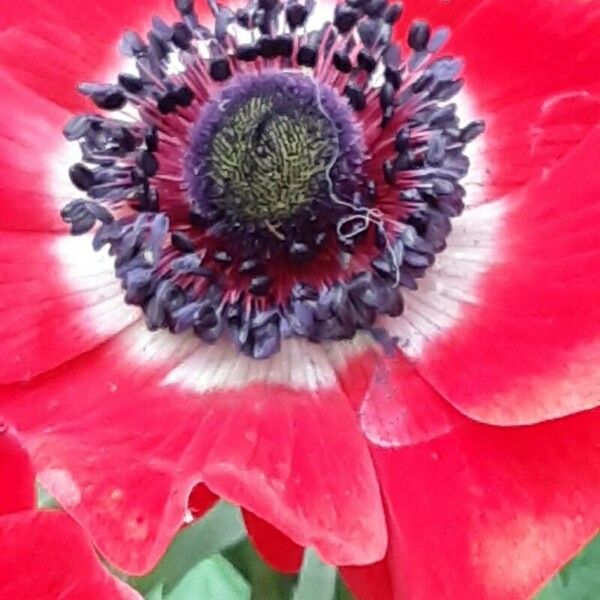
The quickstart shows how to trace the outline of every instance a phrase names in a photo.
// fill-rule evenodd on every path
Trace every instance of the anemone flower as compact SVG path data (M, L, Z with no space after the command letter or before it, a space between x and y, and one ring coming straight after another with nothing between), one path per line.
M1 323L0 412L20 431L43 483L88 533L106 558L126 573L141 574L154 565L183 521L192 490L194 507L217 496L242 506L258 551L282 570L296 569L299 547L313 547L326 562L339 566L358 598L515 600L528 597L597 531L600 518L599 392L600 268L600 127L600 8L595 0L508 2L501 0L407 0L405 7L380 0L345 0L336 6L312 0L259 0L241 4L113 0L23 0L2 6L0 46Z
M12 600L57 600L96 600L100 598L108 598L116 600L142 600L136 592L109 574L99 561L84 533L71 517L62 512L51 510L42 511L34 509L35 499L34 475L29 457L13 433L5 426L0 423L0 485L2 492L0 499L0 542L2 549L0 556L0 597Z

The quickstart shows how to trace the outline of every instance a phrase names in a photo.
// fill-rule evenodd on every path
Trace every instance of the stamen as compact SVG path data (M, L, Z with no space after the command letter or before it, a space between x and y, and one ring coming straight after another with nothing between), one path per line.
M83 159L68 170L71 181L88 198L71 201L60 214L76 236L96 228L93 240L95 250L108 244L127 302L142 307L149 329L164 327L175 333L191 330L209 344L226 334L243 353L262 360L278 351L284 338L296 336L315 341L349 339L362 329L392 353L396 342L378 323L380 315L399 316L403 311L402 288L413 289L445 245L453 217L461 213L465 192L459 182L470 167L463 148L485 130L480 120L461 127L451 100L462 88L460 59L437 55L450 33L417 20L408 28L406 57L391 39L392 27L402 15L402 5L380 0L348 0L337 5L330 21L317 30L306 30L312 2L260 0L234 11L209 0L215 23L212 30L200 24L192 0L174 0L181 19L172 25L155 16L146 43L137 33L125 32L120 50L135 63L137 74L121 73L114 84L82 83L79 89L104 113L74 116L63 129L66 139L79 142Z

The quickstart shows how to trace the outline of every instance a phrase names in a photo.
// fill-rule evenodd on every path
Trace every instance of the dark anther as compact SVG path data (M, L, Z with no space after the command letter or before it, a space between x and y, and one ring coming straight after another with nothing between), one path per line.
M194 93L186 84L175 89L173 93L175 98L178 105L182 107L188 107L192 104L194 97Z
M412 22L409 32L408 41L409 46L414 50L418 52L426 50L431 34L431 29L428 23L424 21L417 21Z
M368 73L372 73L375 69L377 65L377 60L364 48L359 51L357 58L358 65L364 70Z
M387 81L391 83L395 90L399 89L402 82L401 72L398 70L394 70L388 67L386 67L384 71L384 76Z
M61 209L61 218L71 226L70 232L74 235L79 235L88 232L95 224L96 220L100 220L103 223L108 225L113 221L113 217L109 211L97 203L84 200L76 200L69 203Z
M482 121L474 121L469 124L461 130L460 138L463 143L467 143L472 141L482 133L485 131L485 123Z
M243 274L250 273L254 272L258 268L260 263L257 259L247 259L240 264L238 271Z
M157 106L160 113L165 115L171 113L175 111L177 106L177 100L175 96L172 92L168 92L162 96L158 99Z
M428 68L428 72L432 73L438 81L453 81L459 73L462 67L462 61L451 57L442 57L432 62Z
M160 207L159 202L159 193L157 189L149 185L147 179L144 183L144 187L142 196L140 199L140 209L147 212L158 212Z
M152 25L153 31L162 41L167 42L171 40L173 33L172 27L167 24L163 19L156 15L152 19Z
M363 11L369 16L374 18L382 16L387 4L387 0L369 0L364 6Z
M414 165L414 161L415 157L413 152L409 151L405 151L404 153L399 153L396 157L394 163L395 169L399 171L407 170L411 169Z
M257 44L259 55L266 59L270 59L275 58L278 54L278 49L276 41L274 38L267 36L263 36L258 40Z
M275 39L276 47L276 51L278 55L287 58L291 57L293 50L293 37L287 34L278 35Z
M138 56L145 52L146 46L140 36L136 33L131 31L126 31L122 38L119 46L120 50L124 55L132 57Z
M298 3L294 2L286 6L285 13L287 22L290 28L293 30L303 25L306 19L308 13L306 8L302 5Z
M142 91L144 87L144 85L141 79L133 75L122 73L118 75L118 79L119 85L129 93L136 94Z
M343 73L349 73L352 69L352 63L347 53L343 52L339 50L335 50L333 57L333 64L337 70Z
M94 174L91 170L81 163L76 163L69 168L69 177L73 184L80 190L85 191L89 189L94 183Z
M394 106L390 104L386 106L383 110L382 119L381 117L380 127L385 128L391 121L393 117L394 113ZM390 83L385 85L391 85Z
M366 100L365 96L363 92L357 85L353 83L349 83L344 89L344 94L348 99L353 109L357 111L362 111L366 106Z
M98 220L105 225L107 225L113 222L114 218L110 211L100 204L93 202L87 202L86 205L88 211Z
M431 138L428 145L426 157L427 161L430 165L440 165L445 157L446 149L446 143L444 139L441 135L436 135Z
M383 162L383 171L384 179L388 185L395 185L395 172L394 163L388 159Z
M371 180L370 179L367 183L366 188L366 194L367 200L369 204L372 204L377 197L377 189L375 181Z
M236 54L236 58L242 61L246 62L250 62L255 60L258 56L258 51L257 47L253 44L243 44L237 47Z
M346 33L354 27L358 19L359 15L355 9L343 4L338 4L335 9L334 24L341 33Z
M151 152L157 151L158 147L158 134L157 129L154 125L146 134L144 138L147 150Z
M183 50L187 50L190 46L192 35L188 27L183 23L176 23L173 27L172 42L179 48Z
M126 102L126 98L122 91L118 88L111 85L106 91L101 91L91 94L91 98L98 108L106 110L117 110L123 107Z
M194 9L194 0L175 0L175 5L177 10L182 14L186 15L192 13Z
M363 19L358 24L357 28L360 39L365 46L369 47L373 46L378 39L381 31L381 22L373 19Z
M248 10L238 9L235 14L235 18L238 24L243 28L250 29L252 24L252 15Z
M422 74L411 86L413 93L418 94L422 92L429 87L435 82L435 78L430 74Z
M251 293L255 295L264 295L268 293L271 284L271 280L268 276L264 275L258 275L260 276L253 277L248 288Z
M258 7L266 11L270 11L274 9L277 4L277 0L258 0Z
M395 273L395 269L393 265L388 260L381 256L380 256L371 261L371 265L378 274L385 279L391 278Z
M446 27L442 27L434 31L428 43L427 49L429 53L434 53L441 49L441 48L446 42L449 38L450 34L450 30Z
M146 176L151 177L155 175L158 171L159 165L158 161L152 152L144 150L137 155L136 160L137 165L142 169Z
M455 188L454 183L445 179L437 178L432 181L433 190L436 195L450 195L454 192Z
M178 231L176 231L171 234L171 242L174 248L184 253L190 253L195 251L195 247L193 243L189 237L185 233Z
M298 64L302 66L313 67L315 66L317 58L317 50L313 47L308 45L304 45L300 47L297 57Z
M227 252L223 251L216 251L213 255L214 260L220 263L225 264L229 264L231 263L233 259L232 258Z
M289 253L292 258L296 261L301 262L310 258L314 254L310 248L307 244L300 242L293 242L289 249Z
M70 141L75 141L85 136L89 131L93 121L91 117L87 115L78 115L71 118L63 128L63 134L66 139Z
M397 153L401 153L405 152L408 148L410 140L410 130L407 128L399 131L396 135L394 143L394 147Z
M384 110L389 107L392 107L394 99L394 95L395 91L394 86L390 82L386 82L382 87L379 96L380 105L383 111Z
M401 17L403 10L403 4L389 4L386 9L383 17L386 22L392 24L396 22Z
M150 31L148 34L149 45L152 53L159 61L165 60L168 55L169 51L169 47L167 43L158 35L154 31Z
M231 74L231 70L228 59L223 57L219 57L211 59L209 69L209 73L211 78L216 81L224 81L229 78Z

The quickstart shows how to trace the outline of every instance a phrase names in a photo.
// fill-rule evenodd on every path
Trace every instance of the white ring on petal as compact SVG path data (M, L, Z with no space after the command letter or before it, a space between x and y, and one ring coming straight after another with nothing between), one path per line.
M381 322L392 335L398 336L400 349L408 358L417 359L422 356L426 346L436 338L460 321L464 307L469 304L478 304L477 289L483 275L495 261L498 256L506 204L497 201L466 208L462 215L453 220L453 229L447 240L447 248L436 256L436 261L418 283L419 287L416 291L408 290L403 291L405 306L403 314L398 319L386 318Z

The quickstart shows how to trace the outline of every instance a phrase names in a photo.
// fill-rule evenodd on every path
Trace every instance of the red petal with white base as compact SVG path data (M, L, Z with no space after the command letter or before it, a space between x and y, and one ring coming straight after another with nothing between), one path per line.
M109 574L102 565L80 527L66 514L53 511L35 511L31 510L0 516L0 597L12 600L94 600L106 599L115 600L143 600L139 594Z
M33 92L3 72L2 77L3 84L0 96L0 225L2 230L40 231L66 231L65 225L60 218L59 209L76 195L77 191L69 182L68 171L73 153L69 156L64 149L66 145L60 132L70 116L69 112ZM73 148L76 157L77 149Z
M583 139L591 127L600 122L600 87L596 70L600 60L600 8L595 0L568 2L561 0L530 0L526 6L503 0L486 0L479 2L448 2L449 19L453 19L458 8L465 4L465 12L456 22L448 51L465 58L466 106L462 106L471 118L483 118L486 122L486 133L468 153L473 157L471 172L467 179L474 185L467 185L470 202L498 198L541 174ZM439 6L439 18L443 20L446 9ZM432 6L447 3L428 2Z
M0 70L11 75L41 96L72 111L81 110L87 103L76 91L77 84L104 75L120 63L116 45L125 29L148 29L152 15L158 13L167 18L175 17L174 3L169 0L146 0L142 2L133 1L105 0L101 2L69 0L21 0L20 2L6 3L0 15Z
M301 546L314 546L326 561L338 564L365 564L382 558L386 545L386 532L378 486L366 445L345 395L338 389L335 371L320 346L292 342L270 361L257 363L232 351L229 344L206 347L193 338L148 332L143 326L134 327L113 341L19 388L6 387L0 411L18 427L38 469L41 482L84 527L107 558L127 572L143 573L154 565L182 523L190 491L201 480L217 495L243 506L275 526Z
M498 203L500 223L488 223L495 232L495 243L486 272L480 274L471 299L462 302L457 323L441 326L438 338L431 339L417 358L417 369L448 400L471 418L499 425L531 423L558 417L596 406L600 403L600 278L600 206L598 199L600 172L597 167L600 143L599 127L544 178ZM431 323L444 322L443 302L431 309L431 294L418 292L411 297ZM440 262L453 259L455 268L477 270L477 264L461 246L449 249ZM494 204L466 211L472 215L487 212ZM477 261L486 254L485 248L475 248ZM477 232L466 230L465 235L477 239Z
M33 508L35 504L34 472L29 457L21 444L7 426L0 422L0 515L17 511Z
M0 355L4 358L0 364L0 383L27 380L72 358L91 349L120 331L139 317L137 310L124 304L121 290L109 258L92 250L89 237L77 238L65 235L0 231Z
M482 598L489 600L510 600L528 598L596 533L600 525L600 450L597 433L600 423L600 409L534 426L507 428L479 424L464 417L453 409L413 371L401 362L388 364L380 395L388 394L390 385L398 389L410 388L411 394L404 394L400 407L411 421L417 420L422 412L445 413L450 428L441 432L435 424L429 431L425 424L417 430L412 443L407 435L401 448L387 449L371 446L388 514L388 531L390 538L386 571L380 564L372 573L368 567L349 574L348 581L360 600L380 600L381 596L370 592L367 582L375 587L391 574L394 593L384 597L388 600L430 599L455 600Z
M261 557L275 569L283 573L297 573L301 567L304 549L292 541L287 536L264 520L248 511L244 510L242 512L248 535Z

